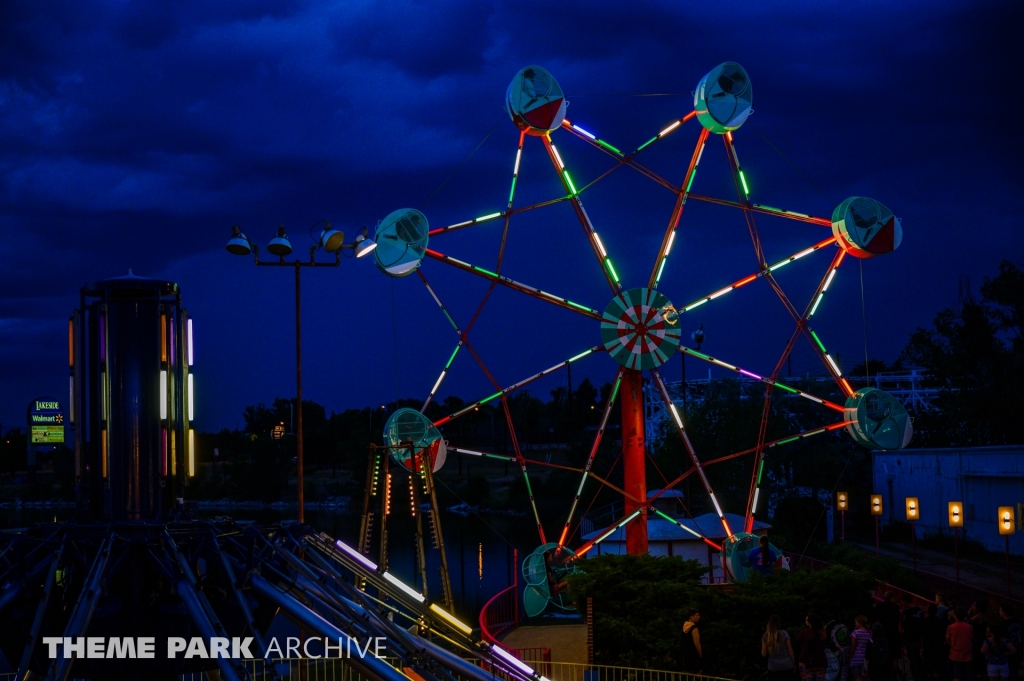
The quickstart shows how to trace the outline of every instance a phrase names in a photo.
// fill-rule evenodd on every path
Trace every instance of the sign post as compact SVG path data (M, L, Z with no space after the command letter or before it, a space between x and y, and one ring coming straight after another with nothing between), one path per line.
M37 464L37 455L53 451L56 445L62 445L64 441L64 415L60 402L53 398L45 397L38 397L29 403L27 411L27 421L29 433L27 458L28 470L33 471Z

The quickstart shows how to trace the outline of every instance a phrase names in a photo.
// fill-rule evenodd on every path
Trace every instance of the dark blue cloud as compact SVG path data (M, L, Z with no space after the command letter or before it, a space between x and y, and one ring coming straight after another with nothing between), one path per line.
M0 2L0 353L0 421L12 424L35 394L64 394L64 326L84 282L127 271L178 280L201 333L202 428L233 424L244 405L293 392L290 273L260 270L222 251L232 223L263 244L282 222L298 247L310 225L325 218L350 233L401 206L421 207L436 226L500 210L507 198L517 132L501 111L505 88L516 70L531 62L551 69L570 97L569 117L624 148L633 148L692 107L688 94L707 70L725 59L742 62L754 79L755 113L736 140L757 201L823 215L848 194L875 195L904 218L906 241L895 255L863 263L871 354L893 360L912 330L955 301L959 277L993 274L1000 257L1024 257L1024 239L1019 230L1021 133L1016 125L1013 84L1022 62L1016 34L1023 10L1010 2L717 4L712 9L676 3L266 2L201 3ZM336 409L428 391L453 344L453 333L415 277L391 283L366 262L345 262L340 269L311 272L306 280L307 395ZM574 354L597 338L592 324L502 289L493 295L475 328L481 353L501 381L510 383ZM571 212L560 206L516 216L504 265L509 275L603 309L608 293ZM629 282L645 281L673 196L624 168L584 195L588 210ZM664 288L674 300L691 299L755 268L742 214L691 202L684 217L678 263L669 268ZM786 314L769 291L735 294L695 316L723 355L768 372L788 337ZM837 279L836 304L818 323L852 366L862 354L859 269L854 262ZM428 261L423 270L461 322L468 323L486 289L478 280ZM516 205L557 197L561 189L537 140L529 140ZM439 237L435 248L489 268L496 264L498 226ZM679 183L697 132L692 123L646 153L643 162ZM762 217L758 222L770 257L791 253L829 231ZM588 182L611 166L606 156L560 133L555 140L576 177ZM715 196L735 196L719 141L713 138L694 189ZM825 265L808 259L779 277L800 307ZM445 387L468 397L489 388L482 374L466 356ZM602 383L610 364L597 357L579 370Z

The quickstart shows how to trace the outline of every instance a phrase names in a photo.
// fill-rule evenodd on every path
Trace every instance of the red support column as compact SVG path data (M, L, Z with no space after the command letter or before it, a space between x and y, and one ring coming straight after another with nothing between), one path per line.
M624 516L627 517L639 508L646 508L644 401L642 391L643 379L640 371L627 369L623 373L621 393L622 433L622 455L624 475L624 490L634 498L624 497ZM647 518L646 511L642 511L638 517L626 525L626 552L631 555L640 555L648 553Z

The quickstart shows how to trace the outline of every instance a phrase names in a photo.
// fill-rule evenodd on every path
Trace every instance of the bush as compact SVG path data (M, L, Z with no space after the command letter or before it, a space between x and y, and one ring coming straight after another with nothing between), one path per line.
M760 640L770 614L781 616L783 624L794 635L801 627L806 615L812 611L826 621L839 618L851 624L856 615L870 613L872 578L839 567L815 572L780 572L766 581L757 575L751 583L708 588L699 582L707 567L698 562L666 557L608 555L582 561L578 567L586 573L569 576L570 593L582 608L588 595L593 598L595 663L666 669L681 669L681 661L676 658L687 610L692 607L701 611L700 632L705 653L704 673L754 678L765 669L760 653Z

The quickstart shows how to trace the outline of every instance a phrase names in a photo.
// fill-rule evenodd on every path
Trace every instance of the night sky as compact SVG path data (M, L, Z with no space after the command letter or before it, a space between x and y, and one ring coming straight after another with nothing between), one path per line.
M870 356L892 362L913 330L956 301L964 279L977 286L1005 257L1023 265L1020 81L1021 3L919 1L889 2L362 2L7 2L0 3L0 416L4 429L23 424L26 404L40 394L67 400L66 325L83 283L128 273L177 281L195 325L198 429L240 426L244 406L295 394L293 270L262 268L223 250L235 222L264 250L279 223L286 226L297 254L308 254L310 226L325 218L352 237L399 207L421 208L434 228L502 210L507 200L518 132L503 110L505 90L518 69L534 63L551 71L567 95L569 120L629 151L693 108L690 93L704 74L723 61L739 61L752 77L755 113L734 138L755 202L825 217L847 196L873 196L903 219L904 241L895 253L863 262L863 316L860 262L847 257L813 326L847 369ZM366 258L303 273L305 396L335 410L427 394L458 339L417 277L389 280ZM469 336L500 384L508 385L601 342L597 323L500 287L490 298ZM603 311L611 296L571 209L565 203L512 218L503 274ZM675 197L629 168L620 168L581 197L627 286L645 285ZM660 291L683 305L757 270L741 211L690 201ZM684 335L704 324L705 351L760 373L770 373L794 326L764 280L682 316ZM422 270L459 324L465 326L488 288L483 280L427 259ZM431 248L490 269L497 259L500 221L432 238ZM829 228L759 215L757 224L770 262L830 236ZM639 160L675 183L681 182L700 128L693 120L642 154ZM527 139L516 206L564 195L538 139ZM579 187L615 165L609 157L561 130L552 136ZM712 135L692 191L733 200L737 198L720 139ZM801 311L831 258L817 252L778 272L777 279ZM476 400L494 391L470 357L461 355L441 393ZM600 355L574 365L573 380L611 381L616 364ZM803 345L793 358L793 373L824 371ZM530 387L541 398L565 379L564 371ZM680 377L678 357L664 368L670 381ZM688 361L689 376L706 376L706 366Z

